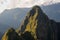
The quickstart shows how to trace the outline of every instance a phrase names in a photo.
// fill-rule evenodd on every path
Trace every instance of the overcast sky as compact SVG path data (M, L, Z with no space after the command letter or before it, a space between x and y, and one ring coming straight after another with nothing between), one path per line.
M40 5L45 4L46 5L50 3L48 2L56 3L60 2L60 0L0 0L0 13L4 11L5 9L9 9L18 7L23 8L27 8L31 7L35 5Z

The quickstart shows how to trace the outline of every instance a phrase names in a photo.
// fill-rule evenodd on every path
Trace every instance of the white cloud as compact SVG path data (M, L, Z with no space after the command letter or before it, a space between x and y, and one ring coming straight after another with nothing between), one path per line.
M31 7L35 5L48 4L49 4L49 2L53 1L51 2L56 3L60 2L60 0L0 0L0 12L1 12L5 9L9 9L19 7L21 8L24 7L22 8L27 7Z

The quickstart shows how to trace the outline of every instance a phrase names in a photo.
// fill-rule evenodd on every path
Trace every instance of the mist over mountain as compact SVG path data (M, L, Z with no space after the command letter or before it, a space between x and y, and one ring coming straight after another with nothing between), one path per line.
M4 24L0 23L0 32L3 33L9 28L10 28L9 25Z
M57 3L55 4L44 6L41 7L42 9L46 14L46 16L47 14L49 18L55 20L56 22L60 22L60 3Z
M24 13L28 13L26 12L30 9L22 8L16 8L14 9L6 10L0 14L0 31L3 32L10 27L17 28L20 24L21 20L23 20L23 19L26 14Z

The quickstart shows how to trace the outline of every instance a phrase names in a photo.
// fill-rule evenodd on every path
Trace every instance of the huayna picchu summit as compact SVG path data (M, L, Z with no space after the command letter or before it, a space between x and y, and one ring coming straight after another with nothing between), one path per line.
M15 38L17 38L16 40L57 40L57 25L56 25L56 22L54 21L52 22L53 21L48 18L48 16L42 10L39 6L36 5L36 6L33 7L27 14L24 20L23 20L23 22L18 29L16 29L16 31L14 33L17 34L17 37L15 37ZM12 38L14 38L15 35ZM6 33L4 35L6 35ZM5 40L5 39L2 39ZM13 33L12 33L13 34ZM8 35L7 35L8 36ZM12 36L12 35L11 35ZM3 38L3 37L2 37ZM9 38L9 37L8 38ZM19 38L20 38L20 39ZM9 39L10 40L10 39ZM12 40L12 39L11 40ZM13 40L14 40L14 39Z

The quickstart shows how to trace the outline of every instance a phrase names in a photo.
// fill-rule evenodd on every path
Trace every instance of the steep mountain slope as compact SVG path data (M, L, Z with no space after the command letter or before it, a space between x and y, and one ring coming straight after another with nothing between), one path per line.
M4 36L3 34L2 40L20 40L20 39L19 35L17 34L13 28L9 28L11 29L7 30L7 32L5 32ZM22 37L21 39L22 40Z
M53 26L50 21L47 15L45 15L45 14L41 9L39 6L34 6L32 9L31 11L30 9L30 13L29 11L24 21L23 22L22 26L21 24L21 29L17 31L19 32L23 32L23 33L27 31L31 32L31 33L34 37L35 39L42 40L55 40L53 39L58 40L54 38L57 36L53 37L53 33L54 34L56 33L54 32L55 30L53 32L52 26Z

